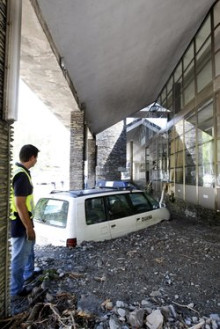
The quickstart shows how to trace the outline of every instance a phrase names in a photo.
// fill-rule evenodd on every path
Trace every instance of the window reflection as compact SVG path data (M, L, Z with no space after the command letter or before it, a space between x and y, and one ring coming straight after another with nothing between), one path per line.
M176 168L175 171L175 182L178 184L183 184L183 168Z
M186 166L191 166L196 164L196 148L194 147L192 148L186 149L185 152L185 162Z
M185 148L187 149L192 147L195 146L196 142L196 129L195 127L189 131L185 133Z
M199 186L210 187L214 187L214 177L213 164L209 164L205 165L199 166L199 175L198 180Z
M185 179L185 183L188 185L196 185L196 167L194 166L189 166L191 167L186 167L185 174L186 175Z
M206 143L199 146L198 151L198 163L201 164L208 164L214 161L214 157L213 142L208 142L210 143Z

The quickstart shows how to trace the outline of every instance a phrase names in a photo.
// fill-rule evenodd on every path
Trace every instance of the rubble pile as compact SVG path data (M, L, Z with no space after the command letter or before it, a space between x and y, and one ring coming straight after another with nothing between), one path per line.
M137 302L129 304L119 300L114 304L109 298L101 303L96 296L92 295L82 296L78 302L74 295L67 292L63 293L58 293L54 296L50 295L42 286L35 287L32 293L29 297L29 311L20 313L9 319L0 321L0 325L2 329L10 328L11 329L23 328L34 329L51 329L49 328L68 329L76 328L115 329L143 328L150 329L185 329L216 329L220 328L220 316L217 314L211 314L208 316L201 316L194 308L193 304L186 305L174 304L166 304L163 298L153 297L143 300L139 303Z
M11 308L13 316L9 319L1 320L0 327L5 329L22 328L35 329L66 328L127 329L131 328L162 329L220 329L220 281L219 277L220 259L220 227L215 227L196 225L190 222L175 219L169 222L164 222L135 233L116 239L100 242L86 242L74 249L62 247L44 246L36 246L36 262L43 270L43 274L28 285L33 287L32 293L26 298L12 301Z

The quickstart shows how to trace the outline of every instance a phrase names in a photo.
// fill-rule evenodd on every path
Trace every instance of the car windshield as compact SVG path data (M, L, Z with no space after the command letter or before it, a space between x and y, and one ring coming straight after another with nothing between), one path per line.
M67 217L69 204L68 201L61 200L55 199L41 198L38 202L35 208L34 215L34 220L50 225L61 227L66 227Z

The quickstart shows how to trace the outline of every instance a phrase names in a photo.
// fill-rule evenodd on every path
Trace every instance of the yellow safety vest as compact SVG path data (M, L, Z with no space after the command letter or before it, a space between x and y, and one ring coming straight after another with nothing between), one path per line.
M15 201L14 190L12 186L11 195L11 211L12 213L10 217L12 221L16 219L15 213L17 213L17 209L15 203ZM26 197L26 206L29 212L33 215L34 205L34 201L33 194L31 194ZM32 181L30 176L27 172L23 167L17 167L15 171L14 170L13 180L18 173L22 172L26 174L28 178L31 185L33 186Z

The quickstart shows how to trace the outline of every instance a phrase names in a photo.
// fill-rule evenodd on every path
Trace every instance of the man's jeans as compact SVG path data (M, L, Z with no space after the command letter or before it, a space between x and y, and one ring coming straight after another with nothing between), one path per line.
M22 237L11 238L12 251L11 266L11 296L13 296L21 292L23 288L24 280L28 279L32 274L34 270L34 245L35 241L29 241L26 236L22 236Z

